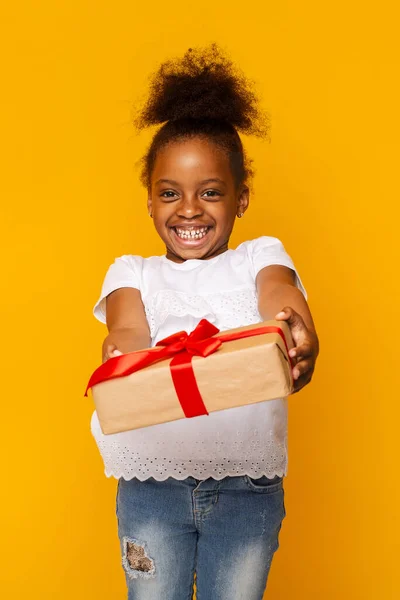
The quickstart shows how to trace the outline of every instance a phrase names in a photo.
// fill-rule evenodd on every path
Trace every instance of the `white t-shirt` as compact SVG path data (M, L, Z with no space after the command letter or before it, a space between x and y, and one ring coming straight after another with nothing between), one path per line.
M92 432L104 460L106 476L129 479L135 477L141 480L151 477L161 481L170 476L180 480L190 476L197 479L216 478L246 474L252 477L287 475L287 399L277 399L144 428L116 434L103 435L95 411L92 420ZM222 331L260 322L255 282L258 271L269 265L283 265L295 271L297 286L307 296L291 259L278 239L271 237L262 237L242 244L235 250L229 250L209 260L191 260L181 263L172 262L164 256L145 258L129 255L118 257L107 272L99 299L94 308L94 315L105 324L105 298L117 288L132 287L140 291L151 333L152 345L175 332L185 330L190 333L204 317Z

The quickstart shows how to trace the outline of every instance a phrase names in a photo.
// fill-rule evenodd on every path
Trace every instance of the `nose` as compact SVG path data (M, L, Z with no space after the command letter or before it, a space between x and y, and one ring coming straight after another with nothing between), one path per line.
M179 203L177 207L177 215L182 218L187 219L193 219L202 215L204 211L201 202L196 195L184 195Z

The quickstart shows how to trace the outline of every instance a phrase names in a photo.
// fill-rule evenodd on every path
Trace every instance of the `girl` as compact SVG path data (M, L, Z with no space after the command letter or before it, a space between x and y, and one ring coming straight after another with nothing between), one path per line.
M145 348L179 330L192 331L203 317L225 330L275 318L288 321L296 346L290 353L297 361L293 371L297 391L310 381L318 351L318 341L301 282L293 264L280 241L272 237L263 237L242 243L235 251L227 247L236 218L243 217L249 205L249 179L252 174L238 132L265 135L265 123L250 85L215 45L205 50L189 50L181 60L164 63L153 78L148 100L137 121L139 127L161 124L143 160L142 180L148 191L148 210L157 232L166 246L166 255L144 258L128 254L116 259L109 269L93 314L108 326L109 334L103 343L103 361L115 355ZM192 597L195 572L198 600L261 600L285 513L283 481L287 466L287 399L279 399L108 436L101 432L95 412L91 428L104 460L107 475L118 478L117 511L119 536L129 600L187 600Z

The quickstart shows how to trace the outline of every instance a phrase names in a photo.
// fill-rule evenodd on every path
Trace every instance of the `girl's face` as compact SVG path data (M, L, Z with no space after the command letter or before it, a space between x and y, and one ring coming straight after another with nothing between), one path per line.
M202 138L192 138L187 140L172 142L158 152L151 177L148 202L149 213L153 216L155 228L167 247L167 258L175 262L182 262L191 259L208 259L226 251L236 216L246 211L249 200L249 191L245 185L236 186L227 153L213 143Z

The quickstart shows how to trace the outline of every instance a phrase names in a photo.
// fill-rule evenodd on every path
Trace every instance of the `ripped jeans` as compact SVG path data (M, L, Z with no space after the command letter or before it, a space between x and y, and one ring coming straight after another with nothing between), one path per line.
M283 478L270 479L263 477L257 480L245 476L225 477L220 481L209 479L201 481L190 477L182 481L171 478L161 482L151 478L144 481L120 479L118 484L117 503L118 528L124 569L128 588L128 600L191 600L193 593L193 580L196 573L197 600L262 600L273 556L279 546L278 537L285 514Z

